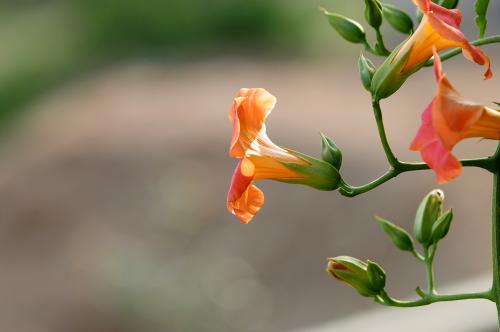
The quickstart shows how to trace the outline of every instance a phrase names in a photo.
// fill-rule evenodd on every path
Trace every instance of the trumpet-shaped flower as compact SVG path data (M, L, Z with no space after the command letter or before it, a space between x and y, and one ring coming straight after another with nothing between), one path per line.
M425 63L433 54L433 47L438 51L450 48L461 48L464 56L468 59L486 67L485 75L485 79L489 79L492 75L489 58L485 55L481 49L471 44L463 33L459 30L462 18L461 12L456 9L448 9L438 5L428 0L413 0L414 4L423 12L423 17L417 29L409 38L393 51L377 71L373 77L371 89L375 96L379 99L385 98L397 91L410 75L421 68Z
M410 147L411 150L420 151L422 158L435 172L439 183L445 183L460 175L462 166L460 162L451 152L454 146L460 141L466 138L477 137L500 140L500 112L485 106L464 99L453 87L443 71L439 56L434 49L434 66L436 78L438 83L437 94L422 114L422 124Z
M422 20L414 34L410 37L399 51L399 55L408 51L410 54L402 71L408 70L428 60L433 54L433 47L438 51L449 48L460 47L463 53L466 58L477 63L477 64L486 66L485 78L488 79L492 76L489 59L479 48L473 45L468 41L466 36L459 30L462 19L461 11L454 9L448 9L438 5L428 0L412 0L423 14Z
M266 131L265 120L272 110L276 102L276 98L264 89L241 89L234 100L229 113L229 118L233 125L233 133L230 146L230 156L240 160L234 172L227 198L227 204L228 210L238 217L244 223L248 223L264 204L264 193L253 184L253 180L266 179L272 179L284 182L305 184L321 190L332 190L337 188L340 176L335 168L326 162L312 158L292 150L282 148L272 142L267 135Z

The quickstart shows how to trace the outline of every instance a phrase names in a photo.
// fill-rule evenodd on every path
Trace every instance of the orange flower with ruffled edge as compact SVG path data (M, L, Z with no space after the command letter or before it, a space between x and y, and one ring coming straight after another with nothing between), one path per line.
M477 64L486 66L485 78L489 79L492 75L489 58L483 53L481 49L471 44L463 33L459 30L462 19L462 15L459 9L448 9L438 5L428 0L412 0L423 14L422 20L416 31L405 43L399 51L399 55L409 51L410 53L405 65L403 71L409 70L414 67L427 61L433 54L433 46L438 52L444 49L457 47L462 48L463 53L466 58L477 63Z
M255 214L260 210L264 203L264 193L252 183L256 180L265 179L271 179L289 183L304 184L322 190L333 190L337 188L340 176L337 170L331 165L326 162L308 156L292 150L280 147L272 142L267 135L265 121L273 109L276 103L276 98L264 89L257 88L253 89L241 89L235 99L229 113L229 118L233 125L233 133L229 151L231 156L240 160L234 172L227 198L227 207L229 211L238 217L245 224L251 221Z
M390 54L374 75L370 89L378 100L388 97L399 89L408 77L420 69L433 54L433 47L438 51L450 48L460 47L464 56L468 59L486 67L485 79L490 79L492 75L489 58L481 49L471 44L463 33L459 30L462 19L462 15L459 9L447 9L428 0L412 0L423 13L423 17L416 31Z
M466 138L479 137L500 140L500 112L485 106L464 99L452 86L442 69L440 57L434 49L434 68L438 86L436 95L422 115L422 124L410 147L414 151L420 151L422 158L436 173L438 183L445 183L455 178L461 174L462 167L460 162L451 152L454 146L460 141Z

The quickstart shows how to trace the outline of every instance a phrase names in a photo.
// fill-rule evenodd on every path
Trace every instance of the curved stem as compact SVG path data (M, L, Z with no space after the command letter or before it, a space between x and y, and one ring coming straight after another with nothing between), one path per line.
M500 35L494 35L496 36L491 36L483 38L478 39L470 43L477 46L478 46L495 43L499 43L500 41ZM449 59L461 53L463 49L459 48L456 48L449 51L445 52L444 52L440 55L441 61L444 61ZM434 62L433 59L429 59L424 65L425 66L432 66Z
M430 304L438 302L442 302L462 300L477 299L484 299L494 301L493 296L493 291L491 290L481 292L468 293L456 294L428 294L422 298L418 300L410 301L404 301L395 299L390 296L384 291L382 292L376 300L379 303L387 306L402 307L416 307Z

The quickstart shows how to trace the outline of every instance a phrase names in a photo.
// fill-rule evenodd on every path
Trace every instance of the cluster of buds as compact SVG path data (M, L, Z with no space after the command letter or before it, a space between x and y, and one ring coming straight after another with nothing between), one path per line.
M416 240L424 249L424 255L419 254L415 246L415 242L412 236L406 230L383 218L377 217L380 225L394 245L399 249L411 253L423 261L430 261L431 265L438 243L448 234L453 218L453 211L450 209L443 213L443 205L444 195L441 190L436 189L427 194L422 201L419 206L416 213L413 230L414 236ZM377 297L384 291L386 276L384 271L379 265L368 260L366 263L358 259L346 255L328 259L327 271L331 276L348 284L359 292L362 296ZM429 254L429 248L433 248L433 253Z

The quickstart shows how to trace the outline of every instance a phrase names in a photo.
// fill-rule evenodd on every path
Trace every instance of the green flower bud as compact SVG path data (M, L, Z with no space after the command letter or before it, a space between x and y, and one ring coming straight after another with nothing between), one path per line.
M430 192L422 201L417 211L415 219L414 227L414 231L416 239L424 246L429 246L432 242L432 229L435 223L441 215L442 211L442 206L444 197L444 193L440 190L437 189Z
M336 13L330 13L325 9L321 9L327 17L330 24L344 39L350 42L355 43L364 43L366 38L364 28L357 22L351 19Z
M359 58L358 61L358 67L361 81L366 90L370 91L371 83L373 76L375 73L376 69L374 65L369 59L365 58L363 54L361 53Z
M375 217L380 224L383 229L389 236L395 246L401 250L406 251L410 251L410 252L414 250L414 246L413 241L411 237L407 231L380 217Z
M370 90L377 101L388 97L397 91L411 75L422 67L423 63L405 71L403 71L411 51L411 47L402 54L399 54L399 51L404 44L403 42L401 45L394 49L384 62L376 71L372 79Z
M355 258L347 256L337 256L339 257L329 258L327 268L328 273L335 278L346 283L358 291L362 296L371 297L379 295L385 285L385 274L380 267L372 266L371 269L371 277L369 277L368 268L368 264Z
M452 209L449 209L448 211L441 215L437 221L433 225L431 233L432 243L435 244L446 236L450 228L452 220L453 220L453 214Z
M365 0L365 11L364 13L366 21L374 28L377 29L381 26L383 19L382 11L382 7L381 3L377 0Z
M301 178L283 179L276 179L277 181L295 184L303 184L314 188L320 190L330 191L338 188L340 183L341 177L337 169L329 163L322 160L316 159L296 151L288 149L285 150L291 154L307 162L307 164L285 163L286 162L281 163L286 167L301 175Z
M459 2L459 0L441 0L439 4L443 7L449 9L455 9L457 6Z
M402 33L407 34L411 34L413 30L413 22L411 18L407 13L395 6L390 4L384 3L382 6L384 16L392 27L396 30Z
M321 143L322 147L322 151L321 153L322 159L332 165L335 169L339 170L341 166L342 162L342 153L341 151L334 142L334 141L324 135L324 134L320 133L322 141Z

